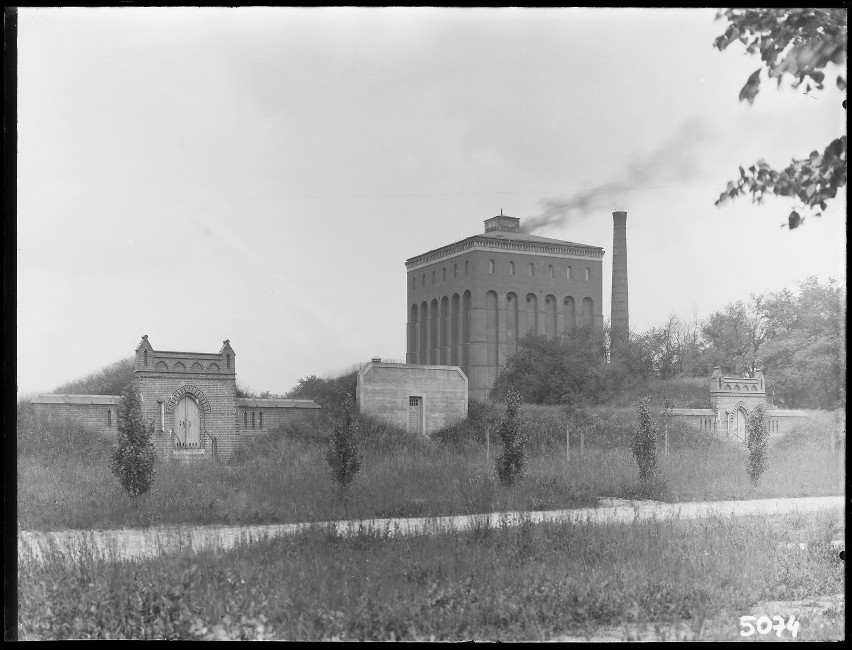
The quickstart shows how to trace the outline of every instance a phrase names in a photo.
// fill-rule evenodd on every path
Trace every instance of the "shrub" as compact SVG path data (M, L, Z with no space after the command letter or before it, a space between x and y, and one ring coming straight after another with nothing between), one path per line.
M650 399L641 399L639 405L639 418L633 434L632 443L632 452L639 466L639 474L640 482L644 485L648 485L654 482L656 475L657 465L656 442L657 428L650 414Z
M498 436L502 448L500 456L496 460L495 467L498 478L503 485L511 485L522 473L525 461L525 452L524 448L525 438L522 432L518 414L520 403L520 395L510 386L506 391L506 411L498 429Z
M768 436L765 407L759 403L750 413L746 422L748 455L747 456L747 472L752 486L756 488L758 480L767 468L768 461L767 456Z
M118 435L118 445L111 458L110 469L118 478L126 492L133 498L148 491L155 478L155 453L153 441L154 424L150 421L145 423L142 418L140 402L134 386L130 385L124 392L119 410L117 423Z
M345 495L345 491L354 479L361 466L357 442L358 432L358 422L351 396L347 394L342 405L342 413L334 426L326 455L326 459L332 471L333 480L337 485L341 498Z

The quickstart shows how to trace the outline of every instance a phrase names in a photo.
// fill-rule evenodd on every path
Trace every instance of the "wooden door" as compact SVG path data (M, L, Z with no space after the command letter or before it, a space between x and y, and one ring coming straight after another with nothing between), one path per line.
M746 415L745 411L741 408L736 410L736 415L735 428L736 436L741 440L746 441Z
M421 424L422 420L422 397L409 397L409 419L408 429L410 433L422 434L422 428Z
M175 410L176 425L175 430L177 434L178 442L179 446L192 447L200 447L200 421L198 404L193 398L187 395L182 398L178 403Z

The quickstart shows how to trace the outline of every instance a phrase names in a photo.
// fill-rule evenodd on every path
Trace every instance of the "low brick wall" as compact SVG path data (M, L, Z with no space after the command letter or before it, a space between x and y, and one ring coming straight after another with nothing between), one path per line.
M76 424L106 436L117 436L117 412L121 397L117 396L81 395L61 395L51 394L37 396L31 400L34 414L37 422L55 421L60 420Z
M310 400L244 398L236 398L236 430L238 435L255 434L261 434L275 429L287 422L298 420L306 422L314 421L319 416L320 406Z

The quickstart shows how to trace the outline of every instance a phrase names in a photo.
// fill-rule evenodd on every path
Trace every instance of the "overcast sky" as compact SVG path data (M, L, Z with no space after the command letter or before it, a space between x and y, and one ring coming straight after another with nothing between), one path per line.
M19 9L18 143L18 393L46 392L131 354L144 333L155 349L215 352L228 337L237 355L237 381L258 391L286 392L302 376L333 373L375 356L405 360L406 258L483 231L483 220L500 213L545 223L535 234L604 247L604 318L609 318L613 210L627 210L631 327L639 330L660 324L671 313L702 317L749 294L795 286L809 275L845 279L845 191L821 218L811 217L796 231L780 228L793 203L772 199L758 208L745 199L720 209L713 203L738 168L762 157L778 168L845 133L845 115L831 72L823 92L764 84L752 107L737 101L739 90L761 61L736 44L720 54L711 43L726 27L711 10L152 8Z

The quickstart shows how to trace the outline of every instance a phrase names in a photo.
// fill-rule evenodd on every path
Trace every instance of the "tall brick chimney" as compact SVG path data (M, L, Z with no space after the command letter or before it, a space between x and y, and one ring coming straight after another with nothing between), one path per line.
M623 211L615 211L613 215L614 230L613 235L611 317L612 349L613 356L617 355L627 342L629 330L627 255L626 223L627 213Z

